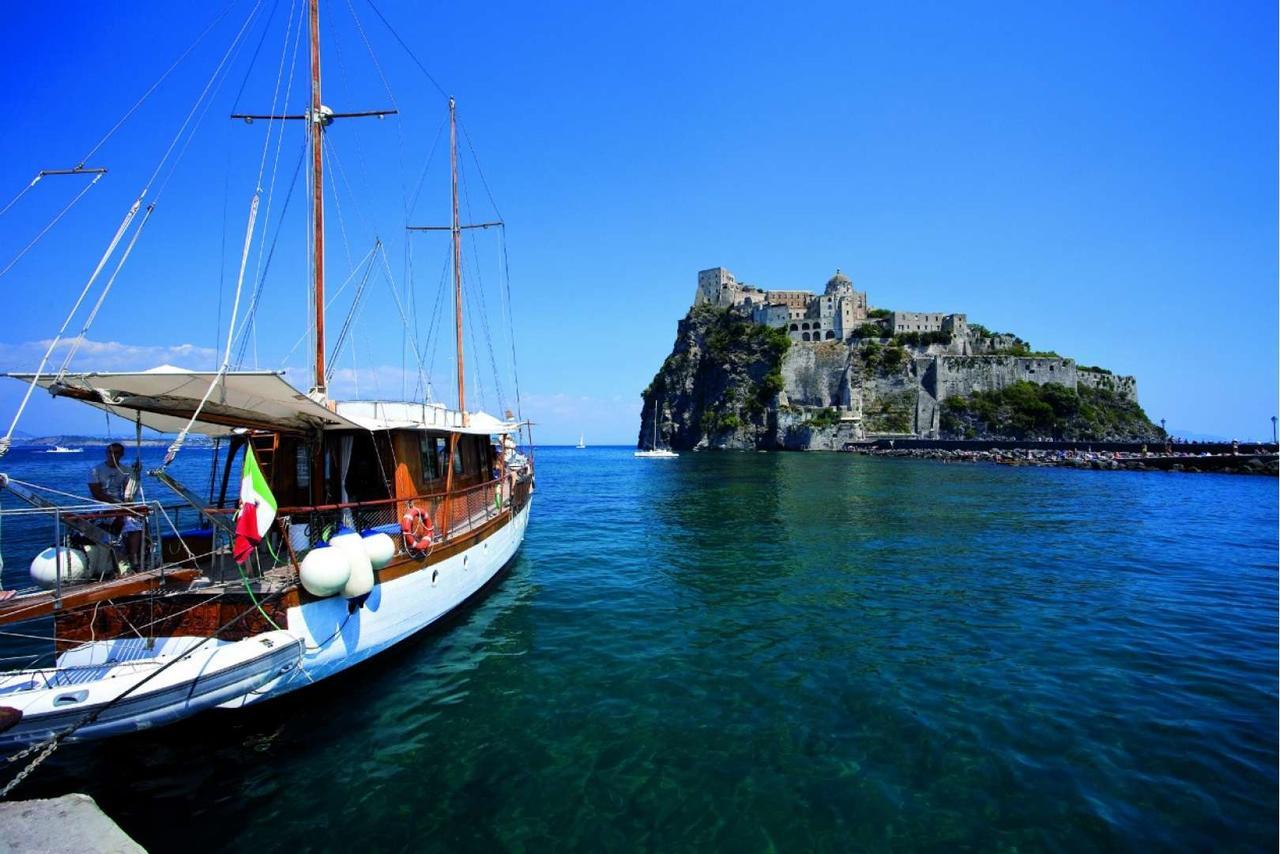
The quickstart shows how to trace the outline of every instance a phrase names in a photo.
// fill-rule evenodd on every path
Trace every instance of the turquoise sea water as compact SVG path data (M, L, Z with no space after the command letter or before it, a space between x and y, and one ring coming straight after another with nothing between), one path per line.
M16 793L27 798L87 791L133 836L153 850L820 850L1189 848L1275 851L1277 844L1277 484L1270 478L1016 468L814 454L687 454L676 460L636 460L627 449L539 450L538 486L526 545L501 582L447 625L413 640L363 669L254 710L208 715L167 730L61 750ZM9 470L66 465L69 478L97 458L8 457ZM22 570L5 528L6 575Z

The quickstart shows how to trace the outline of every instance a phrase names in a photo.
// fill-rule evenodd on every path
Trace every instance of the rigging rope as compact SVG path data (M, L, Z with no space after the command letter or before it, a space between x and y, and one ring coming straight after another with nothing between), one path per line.
M168 450L161 466L162 470L171 464L184 443L189 432L201 413L215 386L220 385L230 363L232 338L235 328L243 286L245 272L252 243L260 196L260 191L256 191L252 197L241 261L229 323L226 347L223 360L217 375L210 383L187 424L183 428Z
M244 22L188 114L141 191L131 206L54 339L50 343L14 417L4 437L0 439L0 456L6 454L11 446L13 434L36 386L41 378L51 356L94 283L117 247L136 214L152 184L159 174L213 85L260 8L263 0L257 0ZM107 137L105 137L85 157L91 156ZM123 123L123 119L106 135L109 136Z
M272 242L252 297L246 312L246 323L242 326L238 341L236 360L237 370L243 365L244 357L250 334L256 331L256 312L260 302L266 279L272 264L280 236L284 232L280 227L287 213L307 151L308 145L304 139L288 191L281 210Z
M358 286L350 308L338 335L333 350L333 361L336 362L348 333L354 321L360 301L374 266L370 257L363 278ZM374 252L381 246L380 240L375 243ZM331 368L326 375L327 381L333 372Z
M306 11L305 3L300 5L291 2L287 28L283 42L277 79L274 86L270 114L274 115L286 105L290 97L301 37L303 30L302 15L295 13L295 9ZM254 279L259 283L255 290L255 296L248 309L246 323L242 328L242 337L245 343L252 340L255 346L255 363L256 359L256 323L257 297L265 280L266 270L264 266L263 251L266 241L266 231L259 247L255 264ZM276 148L271 177L267 190L267 203L265 220L269 225L285 132L285 124L282 120L276 139ZM271 125L268 125L256 185L261 188L271 137ZM284 204L286 211L296 185L297 173L306 150L305 144ZM274 238L266 263L268 268L277 242ZM283 100L279 100L281 80L287 80ZM286 51L290 55L288 76L284 71ZM243 364L243 344L237 356L237 365ZM289 35L293 35L293 48L289 50ZM295 17L298 18L296 32L294 28Z
M59 378L63 377L67 371L73 358L82 344L92 324L103 304L119 274L137 242L147 222L155 207L154 201L147 208L143 216L121 256L113 272L104 286L96 303L90 312L79 334L72 343L57 374Z
M66 317L56 336L51 341L24 396L5 436L0 439L0 457L10 449L13 434L34 390L42 376L51 356L94 283L122 238L140 207L143 198L141 194L131 206L69 313Z
M443 97L447 98L448 94L439 84L396 31L386 18L371 0L366 1L414 63Z
M395 300L396 305L401 317L404 328L410 330L409 341L414 353L420 376L425 377L429 383L429 374L425 373L422 356L417 340L416 335L413 334L402 304L396 290L394 279L386 254L385 247L382 247L381 255L386 280Z
M112 128L92 147L80 161L81 166L88 161L115 132L132 116L163 82L203 40L208 34L230 11L234 5L234 1L226 5L223 10L199 35L196 39L152 85ZM256 12L256 6L250 17Z
M362 265L371 258L379 244L375 243L375 247L370 250L353 269L336 291L327 297L325 306L327 311L344 291L347 285L352 281ZM282 360L280 369L283 370L287 367L289 359L302 343L311 336L314 325L313 321L308 324L307 330L298 338Z
M262 34L246 69L245 75L232 106L231 114L239 113L239 104L261 51L262 47L271 31L271 24L279 5L279 0L274 0L271 10L267 17Z
M32 181L21 190L2 208L0 208L0 216L2 216L28 192L35 187L36 184L41 181L44 176L42 173L38 173Z
M476 293L473 298L478 297L481 325L484 335L483 339L489 356L499 410L504 405L505 401L500 371L498 370L493 343L493 336L489 319L489 311L483 279L482 268L477 247L478 240L477 236L472 236L469 243L474 262ZM474 220L472 213L469 192L469 184L463 184L463 196L468 218Z
M105 173L100 172L95 175L92 181L85 185L76 196L50 220L48 224L25 246L20 250L0 272L0 277L2 277L45 236L98 181L102 178ZM4 210L8 209L13 203L12 201ZM28 189L35 184L34 180ZM37 175L36 182L41 178ZM0 210L1 215L5 211ZM14 202L18 201L15 196Z

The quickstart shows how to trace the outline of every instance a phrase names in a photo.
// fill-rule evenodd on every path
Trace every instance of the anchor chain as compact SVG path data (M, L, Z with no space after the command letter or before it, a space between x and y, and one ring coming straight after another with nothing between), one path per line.
M11 791L21 783L60 746L62 733L52 737L48 742L31 746L10 757L7 761L12 762L17 761L37 750L41 750L38 756L24 768L7 784L0 791L0 800L6 799Z

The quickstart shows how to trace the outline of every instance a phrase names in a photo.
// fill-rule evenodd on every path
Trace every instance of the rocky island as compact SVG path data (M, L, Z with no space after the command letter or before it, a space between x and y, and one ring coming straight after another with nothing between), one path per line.
M839 449L853 443L883 438L1120 441L1163 441L1164 432L1150 421L1138 403L1136 380L1050 352L1038 352L1015 334L993 332L958 313L912 312L869 307L866 294L837 269L820 294L802 290L768 290L738 281L729 270L719 267L700 271L693 306L679 323L674 348L644 392L639 445L649 447L656 416L659 444L678 449Z

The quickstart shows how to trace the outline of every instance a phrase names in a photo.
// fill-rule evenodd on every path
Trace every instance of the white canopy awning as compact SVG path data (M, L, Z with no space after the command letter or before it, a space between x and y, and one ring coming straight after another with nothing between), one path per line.
M462 415L439 404L377 401L321 402L294 388L277 372L228 372L220 377L216 372L194 372L166 365L149 371L85 373L41 376L37 384L57 396L77 399L130 421L140 417L143 426L165 433L176 433L185 427L212 383L214 387L191 430L211 436L226 435L243 428L285 431L423 429L485 435L515 432L519 424L503 421L485 413L469 413L464 427ZM8 374L29 384L35 374Z
M485 435L512 433L517 431L520 425L516 422L502 420L483 412L469 412L464 426L462 414L435 403L418 403L391 401L345 401L336 403L336 411L338 415L369 430L398 429L429 429L468 434Z
M191 430L208 435L227 435L237 428L297 431L358 427L290 385L278 372L229 372L219 377L218 372L193 372L168 366L142 372L100 372L42 376L37 383L56 396L78 399L132 422L138 416L144 426L165 433L175 433L185 427L212 383L214 387ZM9 374L13 378L30 382L34 374Z

